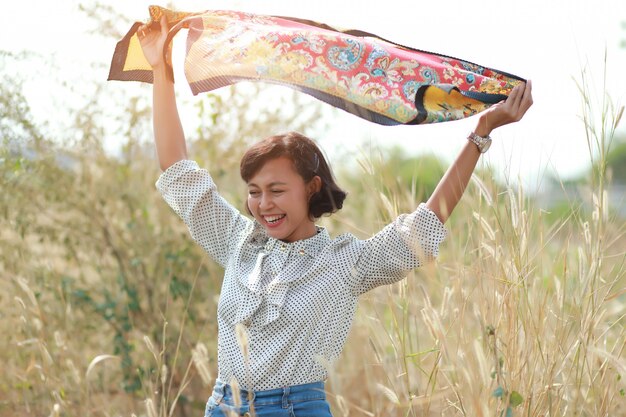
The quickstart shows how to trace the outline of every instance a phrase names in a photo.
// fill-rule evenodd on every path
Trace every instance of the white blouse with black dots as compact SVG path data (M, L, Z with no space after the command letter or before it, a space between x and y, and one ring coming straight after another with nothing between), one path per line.
M446 231L437 216L422 203L412 214L404 214L369 239L363 241L348 233L331 240L326 229L319 227L316 236L289 244L269 237L259 223L243 215L220 196L210 174L189 159L174 164L161 174L156 185L166 201L186 223L194 240L216 261L226 269L218 306L218 378L228 384L234 377L243 389L262 390L326 380L327 366L337 359L343 347L355 313L358 296L378 286L397 282L424 261L437 256L439 246L446 236ZM244 350L238 342L238 331L240 341L243 331L248 344Z

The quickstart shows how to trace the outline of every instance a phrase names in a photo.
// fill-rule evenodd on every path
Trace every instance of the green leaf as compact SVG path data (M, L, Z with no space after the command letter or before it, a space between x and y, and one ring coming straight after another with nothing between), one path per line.
M521 394L516 391L512 391L511 395L510 396L509 403L512 407L516 407L523 403L524 399Z
M189 297L191 290L191 286L187 281L180 280L175 276L171 280L169 288L170 292L174 300L180 297L185 298Z

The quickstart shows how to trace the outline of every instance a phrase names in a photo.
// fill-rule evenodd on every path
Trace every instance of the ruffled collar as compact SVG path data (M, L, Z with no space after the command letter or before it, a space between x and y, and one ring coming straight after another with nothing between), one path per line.
M311 257L315 257L326 247L331 243L330 237L326 229L317 225L317 233L313 236L309 238L300 240L293 242L285 242L268 236L264 246L264 250L269 253L276 250L292 254L307 255Z
M242 323L249 327L255 314L264 312L261 322L263 326L270 324L280 316L290 284L304 275L306 271L299 273L284 273L287 268L283 268L271 282L264 287L261 282L260 275L263 269L263 262L267 256L278 256L286 258L304 256L314 258L322 252L331 242L330 236L325 228L317 226L317 233L309 238L292 242L286 242L267 236L264 229L260 230L257 228L251 237L250 242L253 246L259 247L254 268L250 274L238 274L238 282L240 289L243 293L244 299L238 306L235 318L235 323ZM260 308L264 298L266 302L266 309Z

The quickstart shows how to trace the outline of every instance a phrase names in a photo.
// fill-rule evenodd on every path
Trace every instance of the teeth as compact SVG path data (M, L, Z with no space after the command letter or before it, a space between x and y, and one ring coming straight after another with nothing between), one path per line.
M274 216L266 216L265 219L268 222L272 223L277 221L286 216L284 215L278 215Z

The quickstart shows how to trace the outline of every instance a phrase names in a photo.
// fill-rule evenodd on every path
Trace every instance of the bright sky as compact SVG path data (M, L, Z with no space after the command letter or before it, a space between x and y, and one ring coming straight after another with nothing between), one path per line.
M607 54L607 88L615 104L626 104L626 48L620 48L620 42L626 38L626 0L517 0L483 1L449 0L442 2L411 0L397 0L390 3L370 0L317 0L306 2L290 0L174 0L174 6L180 10L237 9L255 13L302 17L342 27L363 29L395 42L456 57L515 74L533 80L534 105L522 122L493 131L494 144L483 159L509 178L522 178L528 188L533 191L542 178L551 173L564 178L578 174L589 165L588 148L580 116L582 100L573 79L580 80L581 71L586 68L599 95L602 90L605 50ZM75 62L87 65L90 61L109 62L115 43L104 43L85 35L87 25L78 9L79 0L23 0L5 2L0 19L0 50L18 51L24 49L55 55L60 66L64 62ZM318 139L328 151L339 143L340 152L349 152L362 142L375 145L400 144L410 152L432 152L451 162L464 143L467 133L476 123L475 118L435 125L386 127L371 124L341 111L333 122L333 128ZM27 93L36 116L49 121L60 100L53 98L49 89L32 88ZM131 20L147 19L147 6L155 2L110 0L105 4L114 5ZM184 32L177 37L177 44L184 44ZM183 83L184 77L182 73L177 75L178 83ZM99 77L106 80L107 72L103 70ZM179 91L190 91L178 85Z

